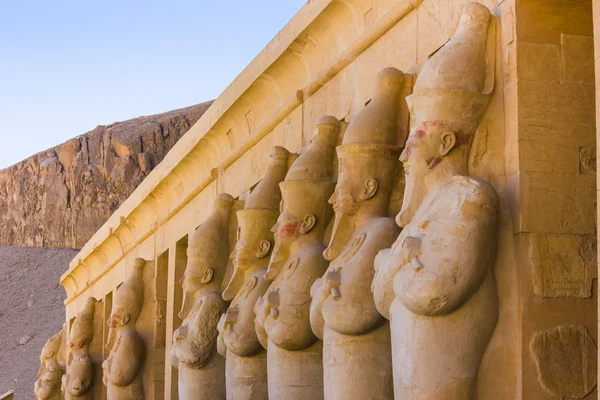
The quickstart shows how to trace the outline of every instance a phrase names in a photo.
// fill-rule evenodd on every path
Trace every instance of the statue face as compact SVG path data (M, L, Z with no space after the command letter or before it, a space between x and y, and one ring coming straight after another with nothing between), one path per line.
M419 127L411 132L407 141L405 148L400 157L400 161L403 163L405 172L407 179L412 176L419 178L425 177L441 160L442 155L440 153L441 137L442 131L434 125L423 124Z
M434 121L423 123L416 129L411 132L400 158L404 166L406 183L402 208L397 218L398 226L405 227L412 219L427 192L424 180L441 162L443 158L456 146L456 135L442 122Z
M204 285L202 282L202 278L186 270L184 274L180 280L180 283L184 292L189 293L194 293L201 289Z
M240 222L238 227L237 240L233 253L231 254L231 258L235 267L244 270L248 267L253 265L259 260L265 257L269 252L271 246L270 242L262 237L261 233L256 230L253 230L251 225L244 223Z
M280 214L275 225L273 226L272 231L274 234L276 245L282 246L286 246L296 240L300 233L301 220L291 211L285 199L282 199L280 207Z
M359 186L356 181L352 179L351 172L346 168L341 168L336 187L334 192L328 201L333 207L335 215L342 215L351 216L355 215L359 208L360 203L357 199L359 198Z
M129 315L123 306L115 305L109 318L108 323L109 328L114 329L118 328L119 326L127 324L129 321L130 317Z

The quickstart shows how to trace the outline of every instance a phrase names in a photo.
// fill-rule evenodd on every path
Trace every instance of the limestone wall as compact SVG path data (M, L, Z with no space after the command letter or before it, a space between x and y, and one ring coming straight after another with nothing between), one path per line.
M348 123L371 99L376 73L389 65L416 76L427 59L452 36L466 0L379 0L345 1L316 0L309 2L232 84L162 162L84 247L61 280L67 292L67 319L73 318L90 295L103 300L104 323L112 293L127 275L136 256L151 260L146 269L147 305L139 325L150 351L144 370L147 399L177 398L177 374L168 361L172 333L181 322L176 315L181 305L181 287L177 283L185 268L187 236L209 215L215 195L224 191L241 199L262 178L271 146L282 145L294 153L307 144L317 118L328 113ZM554 398L541 386L529 345L533 335L563 324L583 324L595 340L596 301L590 300L591 280L595 275L593 249L595 245L594 194L595 171L589 160L594 143L593 74L588 71L591 30L584 13L591 12L590 2L579 2L567 9L555 2L546 2L551 23L536 36L534 2L504 1L482 1L496 17L489 39L489 86L494 88L492 100L476 138L470 158L471 174L492 183L500 197L501 213L500 238L495 272L500 307L498 323L482 364L479 379L479 399L534 399ZM570 279L575 273L582 278L573 285L551 279ZM409 94L413 80L409 80L405 91Z

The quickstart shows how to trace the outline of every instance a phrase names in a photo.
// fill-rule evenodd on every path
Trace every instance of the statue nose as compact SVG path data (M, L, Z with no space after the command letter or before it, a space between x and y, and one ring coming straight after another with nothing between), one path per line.
M402 152L399 159L400 162L405 163L408 159L407 152L407 148L405 148Z
M332 194L328 200L328 203L332 205L335 205L336 203L336 195L337 191L333 191L335 192Z

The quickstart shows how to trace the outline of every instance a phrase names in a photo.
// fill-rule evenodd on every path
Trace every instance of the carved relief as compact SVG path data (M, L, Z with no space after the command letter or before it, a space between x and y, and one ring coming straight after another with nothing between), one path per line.
M65 393L65 399L92 399L92 395L91 388L93 383L94 371L93 363L90 357L89 347L94 334L94 327L93 323L94 311L96 300L90 297L86 302L84 308L76 317L71 327L68 348L67 368L66 373L63 377L63 390Z
M314 333L323 340L324 399L393 399L389 326L377 311L370 288L374 274L373 261L378 251L392 244L400 230L388 215L390 195L395 182L402 129L399 114L401 95L405 80L403 73L394 68L386 68L378 74L375 93L371 102L355 117L346 130L342 144L337 149L339 164L338 182L330 199L335 215L331 240L323 256L332 262L323 277L315 282L311 290L310 322Z
M333 176L335 147L340 130L340 123L335 117L323 117L316 122L316 131L307 147L292 165L283 182L279 185L282 193L281 214L272 230L275 234L275 245L266 276L269 281L274 281L265 295L260 297L255 306L257 331L264 347L268 349L268 377L269 397L283 400L317 398L323 398L322 346L310 328L310 289L315 280L323 275L329 263L323 257L324 246L323 241L326 229L333 213L328 201L335 187Z
M145 344L141 336L136 330L135 325L142 311L144 300L144 294L143 271L146 263L145 259L137 258L134 262L133 269L131 273L115 293L110 317L108 321L109 335L107 342L107 347L114 342L109 355L103 364L103 382L107 387L107 397L112 400L141 400L145 399L143 383L143 373L142 369L146 352Z
M596 174L596 149L592 147L581 147L579 150L580 170L580 174Z
M498 200L494 188L486 182L468 176L468 158L473 138L489 102L489 93L485 93L486 71L486 42L490 13L486 6L470 2L464 9L458 29L452 39L425 64L416 82L414 93L407 98L415 123L400 159L404 164L406 183L403 207L396 220L403 229L398 239L391 248L380 252L375 261L376 276L373 289L378 310L391 321L395 399L474 399L479 365L495 325L497 316L497 297L492 271L497 243L498 219Z
M597 242L595 236L538 234L528 234L529 240L529 260L532 268L534 292L538 296L547 298L564 297L588 298L592 296L592 281L596 277L597 261Z
M593 390L597 382L597 349L586 327L577 325L561 326L545 331L540 331L533 334L530 344L530 348L537 367L540 383L548 393L560 399L582 399Z
M179 371L179 400L225 399L225 361L217 352L216 343L218 335L217 326L220 317L227 307L227 303L222 299L221 286L228 262L229 240L229 221L234 199L228 194L220 194L215 200L213 213L189 238L187 267L181 282L184 293L182 309L179 315L183 320L182 325L175 331L171 353L172 363ZM184 314L189 309L188 314Z
M279 206L281 199L279 184L285 178L288 162L289 152L281 147L275 147L270 157L265 176L252 192L246 202L244 209L237 212L238 224L238 236L235 248L231 256L234 266L233 276L223 294L223 300L232 301L230 306L221 317L218 327L219 333L217 346L220 354L226 358L226 391L227 399L243 400L268 399L266 353L260 342L255 329L255 317L254 306L259 296L263 295L269 287L269 282L264 278L275 239L271 230L279 215Z
M48 340L44 346L40 355L40 368L38 372L38 379L35 383L34 388L34 392L36 399L43 400L59 400L65 398L61 392L61 383L63 375L65 371L66 365L62 363L59 357L60 352L64 353L66 349L64 325L60 332Z

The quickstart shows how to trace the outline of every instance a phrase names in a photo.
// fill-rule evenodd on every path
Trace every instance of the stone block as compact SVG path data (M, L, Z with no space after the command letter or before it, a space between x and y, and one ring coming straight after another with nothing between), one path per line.
M518 195L519 200L518 221L514 228L519 232L578 234L593 235L596 231L595 205L596 193L595 176L589 175L529 172L520 172Z
M518 92L519 122L554 129L561 129L569 131L573 131L582 127L595 127L595 91L593 85L569 82L527 81L520 81Z
M593 84L595 80L594 46L593 37L588 36L563 34L561 37L561 59L562 79L565 81L584 82Z
M559 81L560 77L561 46L555 44L539 43L519 42L517 46L518 57L517 58L517 67L518 79L523 80Z
M553 297L567 297L588 298L592 296L592 281L597 275L597 257L596 250L597 244L596 237L592 235L566 235L528 234L528 257L532 275L533 288L536 295L544 298Z

